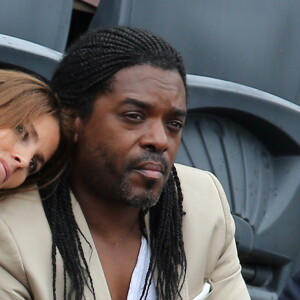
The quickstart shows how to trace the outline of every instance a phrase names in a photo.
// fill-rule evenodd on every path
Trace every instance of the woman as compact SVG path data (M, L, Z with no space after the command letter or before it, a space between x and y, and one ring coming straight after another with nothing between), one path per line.
M67 146L72 134L66 113L59 106L58 99L46 83L35 77L21 72L5 70L0 70L0 200L15 192L23 191L31 188L38 178L44 183L51 181L61 172L68 150ZM52 156L52 162L48 161ZM43 168L43 172L39 171Z

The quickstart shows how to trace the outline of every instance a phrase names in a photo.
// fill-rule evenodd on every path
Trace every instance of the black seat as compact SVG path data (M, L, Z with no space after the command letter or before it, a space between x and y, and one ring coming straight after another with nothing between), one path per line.
M300 227L300 207L298 203L300 196L300 131L294 128L300 128L300 107L275 96L255 89L216 79L198 76L190 76L188 81L189 89L189 114L183 135L183 141L176 161L192 166L212 171L221 181L226 192L237 227L236 237L240 259L243 267L242 272L250 291L252 299L276 299L291 273L300 266L297 260L299 256L300 242L295 236Z
M22 1L10 0L2 0L0 14L0 67L24 69L41 75L47 78L50 78L57 63L60 59L65 49L68 35L72 11L73 0L67 0L62 1L58 0L47 1L31 0Z
M300 104L300 36L298 32L300 25L300 2L292 0L228 0L224 1L216 0L203 1L161 0L101 0L100 4L90 27L93 28L114 25L131 25L147 29L159 34L164 37L176 47L183 54L188 74L201 75L235 82L271 93L293 102Z

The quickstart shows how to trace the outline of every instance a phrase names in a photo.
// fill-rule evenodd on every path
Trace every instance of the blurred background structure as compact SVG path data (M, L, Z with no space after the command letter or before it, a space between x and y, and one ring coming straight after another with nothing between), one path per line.
M225 189L237 227L236 238L244 276L253 300L267 300L276 299L289 278L295 270L300 269L300 137L300 36L298 32L300 25L300 1L294 0L201 0L197 1L167 0L76 0L51 0L47 1L31 0L0 0L0 67L25 69L49 79L57 63L70 43L86 30L116 25L129 25L147 29L162 36L182 53L187 67L189 95L189 115L177 161L192 166L212 171L221 181Z

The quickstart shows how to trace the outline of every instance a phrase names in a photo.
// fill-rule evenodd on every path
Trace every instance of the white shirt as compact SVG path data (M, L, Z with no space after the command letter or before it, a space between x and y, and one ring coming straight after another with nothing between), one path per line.
M127 300L137 300L141 297L150 261L151 253L150 246L149 246L144 236L141 240L141 245L138 257L137 262L132 275L128 293ZM148 291L147 300L157 300L157 295L155 287L153 281L152 281Z

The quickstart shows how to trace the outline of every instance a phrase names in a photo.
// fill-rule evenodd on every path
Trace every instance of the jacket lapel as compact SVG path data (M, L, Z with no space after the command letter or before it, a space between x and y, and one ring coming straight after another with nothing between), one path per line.
M103 269L94 244L92 236L85 218L79 204L71 192L71 196L72 202L74 215L77 223L82 233L87 240L90 244L90 245L85 241L83 237L80 236L81 241L84 253L88 263L90 271L94 286L96 297L96 299L107 300L111 300L111 298L106 280ZM86 299L91 300L93 299L92 293L86 288Z

